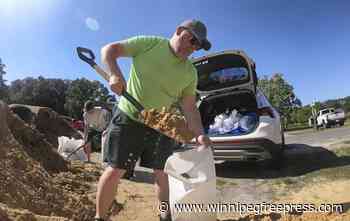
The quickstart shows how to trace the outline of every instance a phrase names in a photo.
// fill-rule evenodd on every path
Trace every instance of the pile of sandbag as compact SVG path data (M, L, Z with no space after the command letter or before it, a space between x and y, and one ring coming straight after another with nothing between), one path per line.
M247 133L254 129L257 123L258 123L258 119L257 114L253 112L248 112L242 113L238 112L235 108L231 112L227 111L224 113L217 115L214 119L214 123L210 125L208 130L208 134L213 136L218 135L239 135Z

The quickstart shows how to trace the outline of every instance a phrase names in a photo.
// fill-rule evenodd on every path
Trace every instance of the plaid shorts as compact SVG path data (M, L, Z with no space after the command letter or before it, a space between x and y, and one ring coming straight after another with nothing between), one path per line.
M110 167L128 170L133 170L138 159L140 158L140 165L147 168L163 170L167 159L173 152L173 150L177 144L173 139L161 134L155 130L146 126L145 125L130 118L124 113L118 109L115 113L107 129L105 142L104 145L104 157L103 161L107 163Z

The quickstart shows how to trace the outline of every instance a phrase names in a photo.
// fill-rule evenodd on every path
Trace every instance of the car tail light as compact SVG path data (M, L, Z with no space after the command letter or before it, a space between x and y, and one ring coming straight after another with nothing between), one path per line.
M261 116L271 116L269 117L273 118L275 117L273 111L271 107L263 107L259 109L258 110L258 115Z

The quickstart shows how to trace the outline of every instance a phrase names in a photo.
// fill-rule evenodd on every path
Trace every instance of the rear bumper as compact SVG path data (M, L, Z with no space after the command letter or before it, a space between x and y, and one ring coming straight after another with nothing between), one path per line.
M227 141L213 142L214 158L215 160L236 161L261 161L265 160L272 159L273 153L281 151L281 145L273 142L267 139L261 139L251 139L241 140Z
M214 156L215 160L238 161L260 161L267 160L272 158L273 153L278 151L281 149L281 145L276 144L268 139L251 139L247 140L239 140L224 142L214 142L213 144L214 152Z

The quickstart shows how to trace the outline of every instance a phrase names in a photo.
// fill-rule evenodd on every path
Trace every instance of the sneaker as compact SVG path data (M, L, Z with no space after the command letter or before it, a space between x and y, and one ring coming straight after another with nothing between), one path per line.
M100 218L94 218L93 221L104 221L104 219Z

